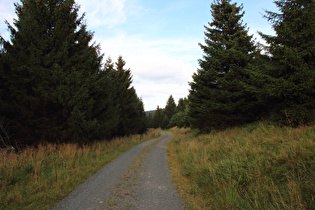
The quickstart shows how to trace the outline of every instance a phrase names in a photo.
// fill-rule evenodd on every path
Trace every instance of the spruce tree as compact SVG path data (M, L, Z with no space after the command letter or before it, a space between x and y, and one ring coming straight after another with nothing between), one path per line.
M114 64L111 58L112 57L108 57L104 65L104 71L105 71L110 73L114 71Z
M163 120L165 122L161 123L166 126L162 126L164 129L167 128L170 120L173 116L175 114L176 108L176 104L174 99L172 95L171 94L167 101L164 112L165 116Z
M97 140L109 139L113 137L118 124L118 118L117 120L118 112L118 106L114 102L115 96L113 93L115 92L114 85L113 81L109 80L110 76L109 77L109 72L103 71L96 75L95 80L91 82L92 88L90 91L89 95L94 101L94 106L90 107L91 111L91 119L95 119L96 124L95 125L93 133L93 136L90 137L90 139Z
M241 19L245 13L241 11L243 6L237 6L236 3L232 4L230 0L216 0L211 6L211 11L213 19L209 26L205 26L205 45L199 44L204 53L203 59L199 59L199 68L193 76L193 82L190 83L189 106L189 114L192 126L204 130L209 130L215 128L222 128L252 121L255 116L255 107L253 104L257 101L253 93L247 91L244 84L249 77L246 70L247 65L253 60L253 56L255 49L253 41Z
M175 113L170 120L168 127L172 127L177 126L181 128L183 127L187 127L189 126L188 115L188 99L186 98L180 98L177 105Z
M153 118L152 122L153 120L153 128L156 128L154 129L161 127L164 115L163 113L163 109L160 109L160 108L158 105L157 108L155 112L154 113Z
M162 117L162 121L161 128L164 130L168 128L168 125L170 120L164 113L163 119Z
M4 41L4 51L5 73L1 75L6 82L6 94L1 96L1 115L6 117L15 123L15 137L37 141L51 140L55 141L66 140L84 141L97 137L101 137L97 113L99 114L103 108L98 106L109 107L110 100L103 100L110 94L107 87L109 77L100 71L102 57L98 45L90 44L94 35L87 30L83 22L83 17L78 16L79 7L75 4L74 0L21 0L21 4L15 4L18 19L14 21L14 26L7 23L11 34L11 42Z
M128 98L125 102L127 104L126 108L127 108L123 114L124 115L122 119L125 126L126 132L124 135L137 134L146 132L146 126L145 117L144 106L142 100L138 97L134 88L132 86L129 92L130 96Z
M110 123L110 130L108 133L109 136L113 137L117 135L118 126L120 122L120 110L118 91L117 86L119 86L117 77L114 63L110 57L108 57L104 65L104 69L103 72L106 72L107 77L109 80L107 86L105 87L107 91L110 91L110 99L112 103L112 107L110 108L109 109L111 113L107 115L104 116L104 122L106 122ZM108 117L111 116L113 117Z
M144 110L144 104L142 100L142 98L139 98L137 97L136 110L136 116L133 120L135 125L135 129L134 129L133 133L137 133L142 134L146 132L147 132L148 125L147 122L146 118L146 114Z
M153 128L153 117L154 113L150 112L146 112L146 122L147 128Z
M3 40L0 35L0 100L1 98L0 105L0 110L4 110L4 108L2 107L4 104L3 100L4 98L6 86L5 73L4 61L3 57L4 53L4 47L3 49L4 40Z
M184 112L186 108L186 106L188 103L188 102L187 98L180 98L178 102L178 104L176 108L176 112L175 110L176 113L180 112Z
M270 56L270 65L266 68L258 69L257 78L263 78L263 86L261 86L259 94L261 100L265 102L270 112L271 118L276 121L286 125L296 126L313 122L315 118L315 49L315 18L314 14L315 8L315 4L314 0L281 0L275 2L281 13L267 11L266 17L271 23L276 33L276 36L271 36L260 33L269 45L267 49Z
M122 136L127 135L143 132L144 129L145 117L144 109L142 101L138 98L135 89L131 86L132 80L131 70L125 68L126 63L122 56L119 56L114 68L111 73L114 80L115 94L115 103L118 107L118 118L119 122L116 131L116 135ZM108 68L112 68L111 64L107 64Z

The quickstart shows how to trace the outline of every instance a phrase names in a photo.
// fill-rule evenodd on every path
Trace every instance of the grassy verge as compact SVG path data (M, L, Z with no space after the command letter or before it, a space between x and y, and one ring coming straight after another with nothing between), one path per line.
M92 145L83 147L79 147L75 144L51 145L53 144L43 145L36 149L32 148L28 148L18 155L12 153L7 155L5 152L0 152L0 209L47 209L53 206L62 198L71 192L74 188L103 167L112 160L129 149L142 142L152 138L158 136L157 132L151 131L144 135L137 135L124 138L118 138L108 142L96 142Z
M175 134L175 138L168 144L168 155L174 180L189 209L315 209L315 126L295 128L281 128L263 123L258 123L239 128L203 135L196 135L196 132L186 129L174 129L170 131Z

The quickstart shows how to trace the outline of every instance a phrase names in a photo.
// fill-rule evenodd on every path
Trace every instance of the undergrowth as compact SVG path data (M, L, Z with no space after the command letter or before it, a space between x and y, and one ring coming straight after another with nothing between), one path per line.
M53 144L41 145L36 149L31 147L27 148L18 154L13 153L7 154L6 151L0 151L0 209L48 209L53 206L61 199L71 192L74 188L103 167L112 160L124 152L136 145L144 141L152 138L158 136L157 132L151 131L144 135L138 135L122 138L117 138L111 141L96 142L88 146L79 146L76 144L69 144L55 145Z
M171 132L175 134L175 138L168 144L168 157L174 180L182 197L186 200L189 209L315 209L315 126L295 128L282 128L264 123L258 123L227 130L220 132L215 132L205 135L198 135L196 130L171 128Z

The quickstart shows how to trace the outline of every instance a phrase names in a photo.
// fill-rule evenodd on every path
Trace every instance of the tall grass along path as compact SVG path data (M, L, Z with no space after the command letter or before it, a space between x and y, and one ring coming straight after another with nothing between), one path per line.
M59 202L53 209L132 209L183 209L183 202L179 197L171 180L171 175L167 165L166 156L166 144L174 137L172 133L165 132L161 132L161 137L149 140L129 150L106 166L100 171L85 182L78 186L70 195Z

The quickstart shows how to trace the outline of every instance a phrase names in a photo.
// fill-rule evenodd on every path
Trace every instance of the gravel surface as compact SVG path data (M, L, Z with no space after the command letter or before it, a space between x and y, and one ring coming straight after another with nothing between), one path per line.
M112 209L183 209L183 203L180 199L173 184L170 179L170 172L167 165L166 154L166 143L173 138L173 134L165 132L161 132L161 137L149 140L129 150L125 153L117 158L106 166L96 174L80 185L71 193L52 209Z
M143 163L143 165L138 182L137 195L138 201L135 205L136 209L161 209L165 210L170 209L183 209L183 203L179 197L176 191L175 187L171 181L171 175L167 165L167 161L166 146L169 140L170 140L174 137L172 133L167 133L168 135L164 140L159 141L149 153Z

